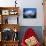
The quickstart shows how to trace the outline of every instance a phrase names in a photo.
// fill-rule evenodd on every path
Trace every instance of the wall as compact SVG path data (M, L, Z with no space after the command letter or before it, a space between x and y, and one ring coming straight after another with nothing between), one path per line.
M20 17L20 24L23 26L43 26L43 16L44 18L43 13L43 9L42 2L44 1L40 0L24 0L26 1L20 0L22 1L17 1L21 3L19 5L22 7L19 9L22 9L20 13L21 14ZM37 18L35 19L30 19L32 18L28 19L24 19L23 16L23 8L37 8Z
M16 0L0 0L0 7L13 7L15 3L13 2Z
M20 16L19 20L19 24L22 26L43 26L44 22L43 24L43 16L44 18L43 13L43 8L42 4L43 0L20 0L22 1L18 0L17 1L18 4L16 5L20 7L20 14L19 18ZM23 8L36 8L37 10L37 18L35 19L30 19L32 18L28 19L24 19L23 16ZM3 6L7 7L11 6L15 6L15 5L14 1L16 0L12 1L14 0L8 0L10 1L6 0L0 0L0 6L5 7ZM33 22L32 23L32 21L33 21Z

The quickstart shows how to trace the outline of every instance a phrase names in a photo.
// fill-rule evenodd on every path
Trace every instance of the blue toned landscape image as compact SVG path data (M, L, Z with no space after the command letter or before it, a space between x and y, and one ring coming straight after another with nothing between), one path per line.
M23 18L36 18L37 11L36 8L23 8Z

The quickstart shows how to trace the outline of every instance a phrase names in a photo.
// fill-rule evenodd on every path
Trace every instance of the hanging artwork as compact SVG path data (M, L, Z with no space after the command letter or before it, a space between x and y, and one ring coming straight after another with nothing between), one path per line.
M37 11L36 8L23 8L23 18L36 18Z
M2 10L2 15L9 15L9 10Z

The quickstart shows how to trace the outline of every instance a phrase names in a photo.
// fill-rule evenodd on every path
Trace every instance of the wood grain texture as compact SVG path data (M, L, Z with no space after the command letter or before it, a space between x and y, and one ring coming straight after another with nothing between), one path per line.
M12 24L1 24L0 27L1 31L3 31L3 29L8 28L14 31L14 29L17 29L18 32L20 30L20 26L17 24L18 25Z

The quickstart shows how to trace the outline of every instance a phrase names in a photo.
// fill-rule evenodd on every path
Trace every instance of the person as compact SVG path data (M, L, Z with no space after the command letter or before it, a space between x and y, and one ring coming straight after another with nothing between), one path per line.
M28 28L24 35L24 37L22 39L21 46L41 46L41 45L38 39L37 40L37 35L36 34L33 30L32 28Z

